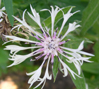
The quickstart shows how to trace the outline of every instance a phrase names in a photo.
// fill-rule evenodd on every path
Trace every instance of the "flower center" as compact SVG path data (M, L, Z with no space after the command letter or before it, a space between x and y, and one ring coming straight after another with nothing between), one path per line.
M56 55L54 54L58 51L57 50L59 43L59 39L57 38L54 39L50 37L46 37L48 38L44 39L44 42L40 43L43 45L44 49L44 53L47 54L53 54Z
M50 43L49 41L48 48L49 49L55 49L55 45L53 41L51 41Z

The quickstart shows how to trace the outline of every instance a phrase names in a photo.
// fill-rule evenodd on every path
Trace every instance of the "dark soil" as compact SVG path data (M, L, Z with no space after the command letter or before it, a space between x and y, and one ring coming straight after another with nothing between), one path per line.
M48 81L50 80L47 80L44 88L45 89L75 89L75 87L69 75L68 76L64 78L62 73L59 72L57 78L56 77L56 81L54 84L53 80ZM14 84L10 86L17 86L17 88L10 88L12 89L28 89L29 86L27 82L29 81L27 80L31 77L26 76L26 74L24 71L23 73L21 72L17 73L13 72L11 73L7 73L9 74L3 75L4 76L0 77L0 80L4 81L8 81L8 79L6 78L10 77L14 83L12 83ZM9 88L5 88L8 89L9 89ZM2 89L1 87L0 89Z

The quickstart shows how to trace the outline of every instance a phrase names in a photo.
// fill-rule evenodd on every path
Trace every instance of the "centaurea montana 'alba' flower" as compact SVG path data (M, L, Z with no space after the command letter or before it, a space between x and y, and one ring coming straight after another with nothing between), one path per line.
M38 87L42 84L43 84L42 88L43 88L46 81L46 79L52 80L52 75L50 75L48 71L50 61L53 69L53 64L56 56L61 65L61 70L64 74L64 77L68 75L68 71L70 72L74 79L75 77L75 75L79 77L81 76L79 76L81 72L81 68L80 68L83 63L83 61L87 62L91 62L88 59L91 57L84 57L82 56L83 54L89 56L94 56L94 55L80 50L82 50L83 49L84 41L82 41L77 49L67 48L68 47L63 47L65 43L66 43L71 39L64 40L67 35L71 32L75 30L77 28L81 26L76 23L76 22L71 23L70 22L67 30L61 38L60 35L61 34L64 27L64 26L69 18L78 11L71 13L72 7L69 10L65 15L62 9L57 6L56 6L55 10L53 6L51 6L51 11L47 9L43 9L42 11L44 11L48 10L50 12L51 16L51 27L50 31L47 27L42 26L41 22L40 21L40 17L39 13L37 13L35 9L34 10L30 4L30 6L32 13L31 15L28 11L28 14L32 20L37 23L40 28L41 32L42 33L36 31L36 30L26 23L24 15L25 15L26 9L23 13L23 20L21 20L18 18L14 16L15 19L20 22L21 25L19 25L15 26L12 30L18 27L22 26L26 27L31 35L37 39L36 41L31 40L18 37L14 36L11 36L5 35L5 37L10 39L12 39L7 42L3 43L5 44L12 41L12 42L17 41L21 41L26 43L35 44L35 46L33 47L23 47L15 45L10 45L6 46L5 50L10 50L10 53L13 54L9 56L12 58L8 59L14 62L12 64L7 67L10 67L19 64L25 60L30 57L35 56L35 59L32 61L35 61L43 57L43 61L40 67L36 70L30 73L27 73L27 75L32 75L28 82L30 84L30 88L36 81L39 81L39 83L34 89ZM60 11L63 13L63 22L58 33L58 27L55 31L54 24L55 26L55 19L57 15ZM77 74L60 58L59 54L60 54L65 57L67 62L70 63L74 63L75 66L78 72L78 74ZM19 55L17 54L18 52L23 50L27 50L28 49L34 49L36 50L26 55ZM44 65L47 60L47 66L45 72L45 74L43 78L40 77L43 66ZM38 54L40 56L37 56L36 55Z

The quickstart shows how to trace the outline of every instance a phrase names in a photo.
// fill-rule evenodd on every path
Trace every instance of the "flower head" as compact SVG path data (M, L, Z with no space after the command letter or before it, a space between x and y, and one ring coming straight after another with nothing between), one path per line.
M28 14L31 18L33 20L39 25L41 32L39 30L38 32L26 23L25 18L24 20L24 16L26 9L23 13L23 21L22 21L18 18L14 16L14 18L20 22L21 24L27 28L32 36L37 39L36 41L30 40L29 40L22 38L14 36L11 36L5 35L6 38L10 38L11 40L7 42L16 41L18 41L27 42L31 44L32 44L36 45L32 47L23 47L15 45L10 45L6 46L5 50L10 50L12 55L10 59L9 60L15 61L8 67L19 64L28 58L35 55L35 57L34 61L35 61L42 58L43 56L43 61L40 67L36 70L30 73L27 73L27 75L32 75L28 82L30 84L30 88L36 81L39 81L39 83L34 89L41 85L43 83L42 89L45 83L46 79L49 79L49 81L52 77L48 72L49 63L51 62L53 69L53 65L55 56L57 57L62 67L61 71L63 71L64 75L64 77L68 75L68 71L70 72L73 77L77 76L79 77L81 76L79 76L81 72L81 68L80 68L83 63L83 61L90 62L88 59L91 57L83 57L82 54L89 56L94 56L94 55L80 50L82 50L83 49L84 41L82 41L78 48L79 49L75 49L64 47L63 47L65 43L67 43L70 39L65 40L65 37L71 32L77 28L81 26L76 23L76 22L71 23L70 22L67 30L62 37L60 35L62 31L65 24L70 17L77 12L71 13L72 7L69 10L65 15L62 9L56 6L55 10L53 6L51 6L51 11L47 9L43 9L43 11L48 10L50 12L51 16L51 31L46 27L42 26L41 22L40 21L40 17L39 13L36 12L35 9L34 10L30 4L30 6L32 13L31 15L28 11ZM60 29L56 28L55 30L54 25L55 19L57 15L60 11L63 13L63 21L62 25ZM65 57L65 61L67 61L69 63L74 63L75 66L78 72L78 74L77 74L71 69L70 68L59 56L60 54ZM28 50L26 49L34 49L36 50L26 55L17 55L17 52L24 50ZM47 61L47 66L45 72L45 74L43 78L40 77L42 68L46 61ZM36 56L37 54L39 55L37 56ZM58 31L59 29L59 33ZM6 41L5 43L7 43Z

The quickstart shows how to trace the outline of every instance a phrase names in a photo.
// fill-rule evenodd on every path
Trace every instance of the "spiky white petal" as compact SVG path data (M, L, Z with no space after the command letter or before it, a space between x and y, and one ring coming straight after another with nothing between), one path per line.
M52 79L52 75L49 75L48 70L49 65L50 57L49 57L46 69L45 74L43 78L40 78L39 82L40 80L40 82L34 89L38 87L43 83L43 84L41 88L42 89L43 89L44 85L45 85L46 79L51 80Z
M5 11L5 7L2 7L2 9L0 9L0 18L4 16L5 15L7 15L2 11ZM4 15L3 16L3 14L4 14Z
M65 47L60 47L63 49L76 53L78 53L90 56L95 56L93 54L82 51L81 50L83 49L84 41L82 41L79 46L78 49L73 49Z
M58 38L59 37L62 30L68 19L73 15L78 12L80 11L77 11L73 13L71 13L71 11L73 7L71 7L69 11L65 14L64 13L62 10L63 14L63 20L64 18L62 25L58 34Z
M0 23L4 20L1 18L0 21Z
M11 29L11 31L17 28L18 28L18 32L19 30L22 26L22 24L19 24L15 26Z
M11 40L3 43L5 44L12 41L20 41L33 43L40 43L38 42L29 40L18 37L14 36L4 35L6 38L13 39Z
M43 65L45 61L46 60L44 60L41 65L37 70L30 73L25 73L28 75L32 75L32 76L29 80L28 82L30 85L29 89L36 81L40 81L41 72Z
M29 89L37 80L38 82L39 77L40 78L42 66L40 66L37 70L30 73L27 73L27 75L31 75L33 76L29 79L28 84L30 84Z
M74 79L76 79L75 76L75 75L79 77L81 76L79 76L68 67L59 57L59 60L61 63L63 67L63 69L62 69L64 72L64 77L67 76L68 72L69 70ZM67 70L68 70L68 71L67 72Z
M62 41L67 35L67 34L79 27L81 26L76 24L78 23L75 22L73 23L69 23L69 27L66 32L61 39Z
M10 56L13 58L9 58L9 60L14 61L11 65L7 66L9 67L20 64L21 63L28 58L32 56L32 53L25 55L16 55Z
M10 50L11 55L14 51L16 53L23 50L30 49L39 48L41 46L31 47L23 47L15 45L7 45L5 49L4 47L4 50Z
M19 24L11 29L11 31L16 28L18 27L18 31L20 27L23 26L29 29L31 33L32 32L36 34L42 38L43 38L40 33L39 33L35 31L34 32L34 28L30 28L32 27L28 25L25 20L25 16L26 8L23 13L23 17L22 15L23 20L21 20L18 18L14 16L13 16L17 21L21 23L22 24Z
M30 27L26 22L24 16L25 16L26 8L23 13L22 20L21 20L18 18L14 16L13 16L16 20L20 22L22 24L17 25L20 26L24 26L28 28L30 28ZM12 31L14 29L13 27Z
M33 15L31 15L28 11L28 15L39 25L42 30L43 30L40 20L40 16L39 13L37 13L35 9L34 10L30 4L30 6L31 10Z
M51 33L52 37L53 36L54 24L56 15L57 15L60 10L60 9L57 5L54 11L54 7L52 5L51 8L52 10L51 11L47 9L44 9L40 11L44 11L48 10L49 11L51 15L52 26L51 30L52 28Z
M85 85L86 85L86 89L89 89L88 86L87 82Z

